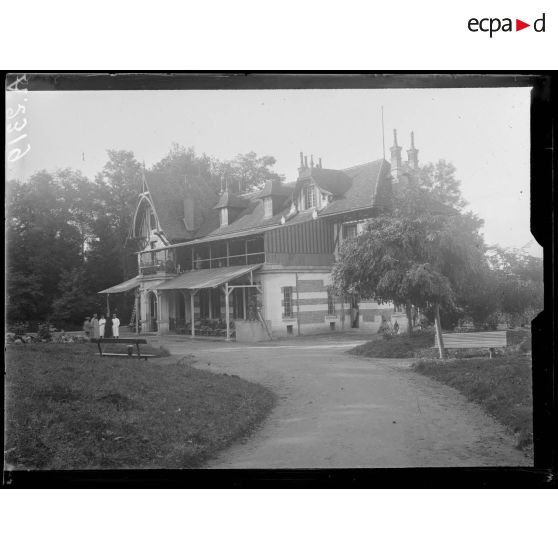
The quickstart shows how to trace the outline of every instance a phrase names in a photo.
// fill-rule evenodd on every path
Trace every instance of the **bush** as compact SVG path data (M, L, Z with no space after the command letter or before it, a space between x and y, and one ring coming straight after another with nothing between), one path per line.
M46 323L39 324L38 329L37 336L39 340L44 341L50 341L52 337L53 325L48 322L44 322Z
M372 358L413 358L422 349L433 346L434 342L434 334L427 331L410 337L406 334L394 335L390 337L379 338L359 346L353 348L348 353Z

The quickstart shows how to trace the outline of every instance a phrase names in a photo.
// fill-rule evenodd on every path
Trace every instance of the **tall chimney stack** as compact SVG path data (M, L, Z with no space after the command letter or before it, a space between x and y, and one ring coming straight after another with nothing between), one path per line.
M419 165L418 164L418 149L415 148L414 139L414 133L415 132L411 131L411 148L407 151L408 159L408 163L411 169L418 170Z
M300 167L298 168L304 168L303 152L301 150L300 155Z
M307 156L304 156L304 167L307 168L308 168L308 160Z
M322 159L320 156L319 161L319 165L318 165L321 170L322 168Z
M310 158L311 157L310 161L311 159L311 163L310 164L313 169L314 165L313 155L311 154Z
M397 182L399 179L401 172L402 163L401 158L401 153L402 149L397 143L397 132L394 128L394 145L390 148L391 154L391 173L393 180Z

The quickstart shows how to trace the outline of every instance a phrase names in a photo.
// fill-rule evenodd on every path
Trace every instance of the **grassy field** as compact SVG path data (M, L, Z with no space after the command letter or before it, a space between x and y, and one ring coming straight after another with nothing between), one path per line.
M378 336L378 338L353 348L349 353L361 356L375 358L413 358L419 350L432 347L434 343L434 333L422 333L410 337L404 334L398 335L388 339Z
M96 345L54 344L7 346L5 384L6 392L5 464L7 468L25 469L172 468L198 467L232 442L249 434L269 413L274 403L274 394L266 388L229 375L218 375L196 369L186 364L159 364L154 361L109 358L99 359ZM145 352L156 353L161 351L148 346Z
M452 359L444 361L422 360L413 364L414 371L451 386L463 393L468 399L477 403L496 419L517 435L517 448L522 449L528 448L533 442L531 371L531 356L518 353L517 354L494 359L484 358Z

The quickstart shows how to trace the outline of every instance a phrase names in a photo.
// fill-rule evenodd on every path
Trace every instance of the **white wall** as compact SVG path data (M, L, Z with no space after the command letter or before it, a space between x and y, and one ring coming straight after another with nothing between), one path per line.
M298 329L296 317L296 292L297 278L295 272L285 270L278 272L261 272L255 275L257 280L261 281L263 293L262 300L262 312L265 320L270 320L273 334L277 336L287 336L287 325L293 325L293 335L298 335ZM310 324L306 323L300 323L301 334L329 331L329 321L325 323L325 316L327 312L327 304L319 304L313 305L302 304L299 311L323 311L323 319ZM283 308L282 304L283 298L282 287L293 287L293 299L294 319L283 319ZM308 280L323 280L325 285L330 283L330 272L319 271L313 272L303 271L298 273L298 282ZM298 294L300 299L325 298L326 294L322 292L302 292Z

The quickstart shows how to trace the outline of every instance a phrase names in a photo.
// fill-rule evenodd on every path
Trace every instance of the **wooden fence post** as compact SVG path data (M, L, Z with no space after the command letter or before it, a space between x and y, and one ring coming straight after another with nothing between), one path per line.
M440 316L439 305L437 302L434 307L435 319L435 327L436 335L439 351L439 355L441 359L445 359L445 352L443 342L441 323Z

